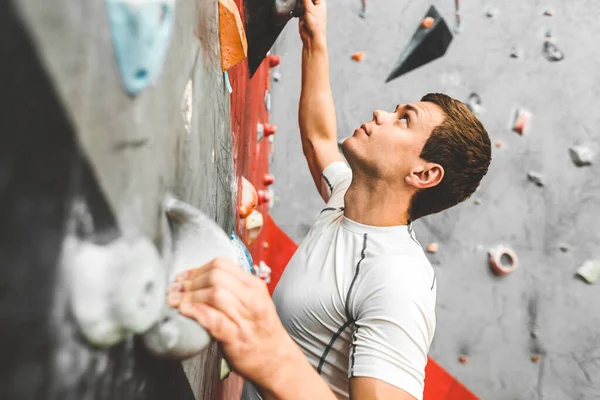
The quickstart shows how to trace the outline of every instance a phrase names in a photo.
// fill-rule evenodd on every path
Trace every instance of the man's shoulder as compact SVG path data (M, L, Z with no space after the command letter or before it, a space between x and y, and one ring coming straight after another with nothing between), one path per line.
M365 257L364 263L365 271L363 278L367 281L369 286L387 288L392 291L396 291L401 290L406 293L413 293L428 294L431 290L435 276L432 265L422 251L414 250L399 251L398 249L393 249L388 253L375 254L370 257Z

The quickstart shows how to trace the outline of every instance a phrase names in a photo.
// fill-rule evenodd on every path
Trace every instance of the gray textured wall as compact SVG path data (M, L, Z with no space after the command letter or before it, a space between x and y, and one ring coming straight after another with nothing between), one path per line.
M331 73L340 139L350 134L378 108L389 110L399 103L416 101L426 92L444 92L464 101L472 91L480 94L485 110L481 117L493 141L502 140L505 145L501 149L494 147L491 169L478 192L464 204L416 223L416 232L423 246L434 240L441 245L438 253L430 257L438 278L437 331L430 355L483 399L540 399L600 399L600 287L588 285L573 277L577 267L586 259L599 256L600 227L600 158L592 167L576 168L570 160L567 148L580 142L600 151L600 114L597 110L597 88L600 83L600 58L598 50L600 3L592 0L551 1L462 1L463 32L456 36L445 57L385 85L383 81L431 3L422 1L394 0L369 0L367 20L358 18L360 1L329 0L328 38L331 57ZM276 177L274 218L297 241L305 235L322 205L302 156L297 127L297 105L299 94L300 43L295 21L286 28L274 50L282 56L281 81L273 84L273 120L278 126L272 170ZM514 247L522 263L515 273L502 279L492 276L487 265L487 248L501 243ZM525 107L535 114L527 136L521 137L509 129L515 107ZM552 29L557 46L567 55L563 61L552 64L541 55L545 30ZM454 24L454 0L433 1L452 28ZM547 186L540 188L526 180L530 169L544 174ZM367 57L359 64L349 60L352 52L364 50ZM520 46L525 54L520 60L509 57L512 46ZM500 11L495 19L486 18L485 10L491 4ZM544 353L540 364L530 362L532 353ZM471 355L469 364L458 363L460 353ZM546 6L555 9L554 17L542 16ZM572 249L564 254L558 248L567 243Z
M171 40L159 79L135 98L128 96L122 87L109 30L105 0L70 1L15 0L2 5L3 36L0 48L3 60L0 97L6 114L2 115L1 202L4 217L0 243L3 282L0 311L3 364L0 376L1 398L73 398L82 399L187 398L190 386L197 399L215 398L218 390L220 361L216 343L200 355L183 363L190 382L188 386L177 362L155 361L131 338L107 351L90 348L78 335L67 310L65 289L60 282L56 256L66 220L58 220L76 196L86 196L85 185L96 188L89 201L107 205L96 226L117 230L126 235L145 235L160 244L160 215L166 190L205 211L229 232L235 224L233 167L229 100L220 66L218 7L217 0L177 0ZM180 106L187 80L193 79L193 115L190 133L185 130ZM28 302L16 301L29 292ZM54 215L48 212L51 204L56 205ZM26 237L21 227L30 227ZM19 245L10 248L11 239ZM34 51L24 44L33 43ZM26 238L20 242L11 238Z

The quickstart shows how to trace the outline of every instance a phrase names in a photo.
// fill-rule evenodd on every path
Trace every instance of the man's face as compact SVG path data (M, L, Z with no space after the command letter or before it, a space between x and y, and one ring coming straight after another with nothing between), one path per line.
M342 147L343 152L352 169L367 176L392 181L405 177L425 162L420 157L421 152L433 129L444 121L445 115L439 106L429 102L418 102L418 103L398 105L394 112L388 112L377 110L373 112L373 120L364 124L354 131L353 135L345 140Z

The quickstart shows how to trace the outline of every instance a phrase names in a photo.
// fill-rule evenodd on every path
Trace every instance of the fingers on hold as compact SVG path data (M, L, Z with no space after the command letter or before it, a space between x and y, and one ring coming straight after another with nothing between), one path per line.
M167 296L167 302L169 306L175 308L179 306L184 298L184 297L181 292L169 292Z
M316 2L314 3L313 4L313 0L307 0L303 0L303 4L305 9L307 10L314 6L315 3L316 5L319 0L314 0Z
M189 304L188 306L184 307L180 310L183 315L193 318L208 331L211 336L224 343L229 343L233 341L237 334L237 326L223 313L209 306L202 304Z

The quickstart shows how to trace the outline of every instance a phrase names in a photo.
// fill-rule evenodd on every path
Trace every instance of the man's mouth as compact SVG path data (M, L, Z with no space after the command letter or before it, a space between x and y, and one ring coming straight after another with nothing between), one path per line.
M360 130L361 129L368 135L366 136L370 136L370 133L367 131L366 126L367 125L363 124L360 126Z

